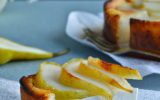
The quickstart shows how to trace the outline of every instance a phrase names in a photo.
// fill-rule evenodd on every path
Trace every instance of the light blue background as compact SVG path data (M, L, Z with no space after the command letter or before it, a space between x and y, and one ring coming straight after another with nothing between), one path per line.
M70 38L65 34L65 30L67 19L68 14L72 11L85 11L90 12L96 14L102 11L103 11L103 5L104 1L102 0L86 0L88 1L82 0L83 1L77 0L70 0L72 1L63 0L57 1L59 0L55 0L45 1L47 0L40 1L33 3L28 3L23 0L17 0L14 2L9 2L0 15L0 36L6 38L24 45L40 48L51 52L58 52L63 50L67 48L68 47L70 48L70 52L64 55L56 57L49 59L29 61L13 61L6 64L0 66L0 77L12 80L19 81L19 80L22 76L26 76L31 74L35 74L38 71L40 63L44 61L51 62L55 62L60 64L61 65L73 58L82 58L87 59L88 55L89 56L97 57L108 62L112 63L116 63L116 62L106 55L103 54L89 47L83 45L75 41ZM160 92L160 75L156 74L151 75L147 76L141 81L129 80L132 86L144 89L159 90Z

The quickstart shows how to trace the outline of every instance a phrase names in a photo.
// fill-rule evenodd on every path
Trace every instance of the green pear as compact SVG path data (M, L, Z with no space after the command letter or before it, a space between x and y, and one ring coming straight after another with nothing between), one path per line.
M70 50L68 49L67 49L64 51L56 53L52 54L54 53L49 52L36 48L25 46L14 42L4 38L0 37L0 65L4 64L12 60L27 60L42 59L49 58L60 55L67 53Z

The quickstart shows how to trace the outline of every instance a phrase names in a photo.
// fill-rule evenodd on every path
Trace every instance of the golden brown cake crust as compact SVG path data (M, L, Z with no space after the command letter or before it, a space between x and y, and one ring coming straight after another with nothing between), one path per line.
M135 0L126 0L126 2L131 3Z
M160 22L147 21L143 20L134 19L130 19L130 36L131 34L130 41L130 47L133 49L144 51L150 52L158 54L160 54Z
M120 3L124 3L124 0L110 0L106 2L105 1L104 7L104 11L108 10L106 9L112 9L110 8L114 9L117 9L117 5L122 4Z
M41 89L36 87L35 85L34 87L34 83L35 75L31 75L27 77L23 76L20 80L20 86L21 100L48 100L48 99L50 96L51 92L48 90Z
M106 39L107 40L112 43L115 44L117 44L118 39L116 38L116 34L114 33L117 33L118 29L118 21L120 17L119 15L111 16L108 14L107 10L110 9L117 9L117 5L125 2L123 1L125 0L111 0L107 1L104 5L104 21L105 19L104 25L103 34Z
M118 31L118 20L120 19L120 15L113 15L111 16L107 10L104 14L105 21L104 25L104 29L103 33L104 31L104 36L106 39L107 40L112 43L115 44L117 44L118 38L117 39L116 34Z

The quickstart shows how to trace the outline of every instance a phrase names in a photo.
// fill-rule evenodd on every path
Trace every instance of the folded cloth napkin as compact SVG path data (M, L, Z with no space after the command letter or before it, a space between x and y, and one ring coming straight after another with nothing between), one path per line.
M20 100L20 86L18 82L8 80L1 78L0 79L0 100Z
M128 67L135 69L139 71L141 76L143 77L153 73L157 73L160 74L160 62L146 60L138 59L130 57L126 57L117 55L101 50L95 45L86 39L82 39L82 36L84 36L84 29L87 28L88 28L97 33L102 34L104 18L103 20L103 13L98 14L100 15L96 15L86 12L78 11L74 11L69 14L67 25L66 28L66 34L70 37L76 41L77 41L83 44L91 47L109 56L119 63L123 66Z
M20 100L20 86L19 82L17 82L1 78L0 79L0 100ZM138 100L160 100L160 91L156 91L148 90L139 89L138 92ZM104 100L100 98L102 97L90 97L83 100ZM99 99L96 99L97 98Z

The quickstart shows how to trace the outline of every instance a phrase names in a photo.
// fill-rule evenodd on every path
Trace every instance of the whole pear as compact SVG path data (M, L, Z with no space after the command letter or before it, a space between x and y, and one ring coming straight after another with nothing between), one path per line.
M68 49L67 49L64 51L56 53L53 53L46 51L36 48L22 45L9 40L4 38L0 37L0 65L4 64L12 60L27 60L42 59L49 58L60 55L67 53L70 50Z

